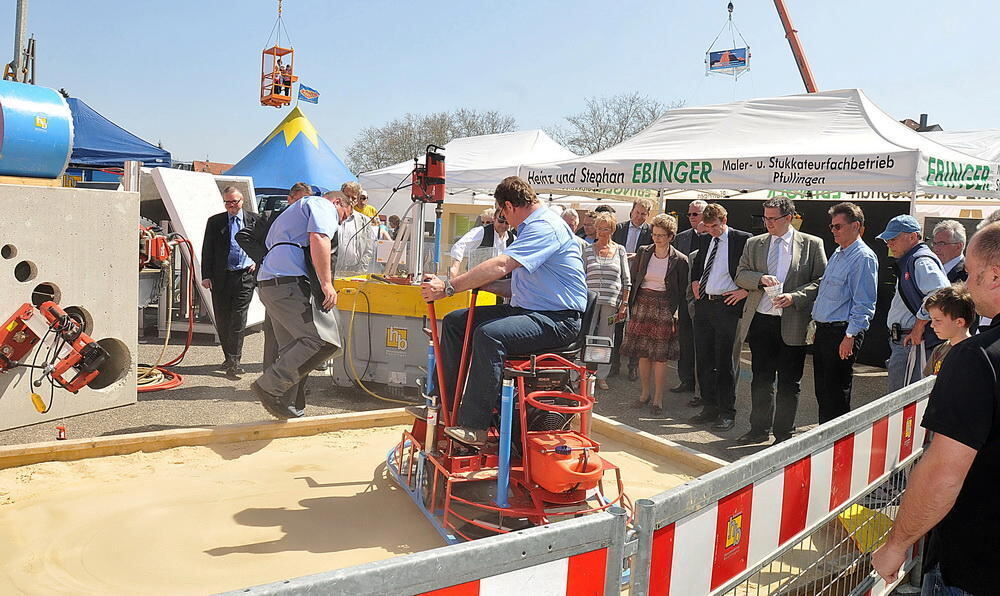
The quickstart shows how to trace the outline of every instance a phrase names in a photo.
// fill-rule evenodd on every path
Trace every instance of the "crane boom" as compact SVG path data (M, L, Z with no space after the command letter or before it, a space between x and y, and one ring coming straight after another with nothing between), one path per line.
M802 47L798 37L797 32L794 28L785 6L784 0L773 0L782 23L784 30L803 82L808 93L815 93L818 89Z

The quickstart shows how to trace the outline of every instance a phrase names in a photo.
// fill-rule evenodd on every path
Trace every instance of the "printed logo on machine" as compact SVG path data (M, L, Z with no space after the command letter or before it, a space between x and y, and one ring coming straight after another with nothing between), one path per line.
M403 351L407 350L408 342L407 338L408 334L408 330L405 328L388 327L386 330L386 340L385 344L387 348L391 348Z
M47 129L47 117L39 115L35 117L35 127L43 129Z
M726 535L725 548L730 548L739 545L742 537L743 514L741 512L730 517L728 521Z

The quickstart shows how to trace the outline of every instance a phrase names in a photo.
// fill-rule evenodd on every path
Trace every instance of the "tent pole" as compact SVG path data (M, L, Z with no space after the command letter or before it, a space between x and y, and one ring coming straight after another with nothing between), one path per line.
M917 200L917 191L915 190L911 192L910 211L910 215L916 217L917 209L916 210Z

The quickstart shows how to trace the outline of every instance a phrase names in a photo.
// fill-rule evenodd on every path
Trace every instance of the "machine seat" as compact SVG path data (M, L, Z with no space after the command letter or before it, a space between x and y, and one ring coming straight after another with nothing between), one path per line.
M576 338L569 344L554 349L542 350L526 354L510 355L506 356L508 360L527 360L533 355L550 354L554 354L571 361L578 357L585 344L587 335L592 327L594 318L598 309L597 300L597 293L592 291L588 291L586 310L584 312L582 319L580 332Z

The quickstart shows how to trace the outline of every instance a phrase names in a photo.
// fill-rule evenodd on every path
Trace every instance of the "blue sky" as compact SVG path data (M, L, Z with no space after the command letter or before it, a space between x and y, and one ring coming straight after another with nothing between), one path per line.
M804 92L772 1L736 0L735 22L752 48L752 70L734 86L730 77L704 77L704 53L727 18L724 0L534 0L482 1L284 0L284 21L296 52L296 74L322 94L320 104L303 107L329 145L342 156L361 128L382 124L407 112L422 113L466 107L510 113L523 129L548 127L581 110L586 97L637 91L665 102L684 100L690 106ZM235 162L252 149L288 112L258 105L260 56L275 21L275 0L176 0L172 2L31 0L28 31L38 38L38 84L55 88L63 87L117 123L151 142L161 141L176 159ZM1000 128L996 99L1000 86L990 42L997 22L992 3L969 1L786 0L820 89L859 87L897 120L926 112L946 129ZM12 46L15 1L8 0L0 17L5 62Z

